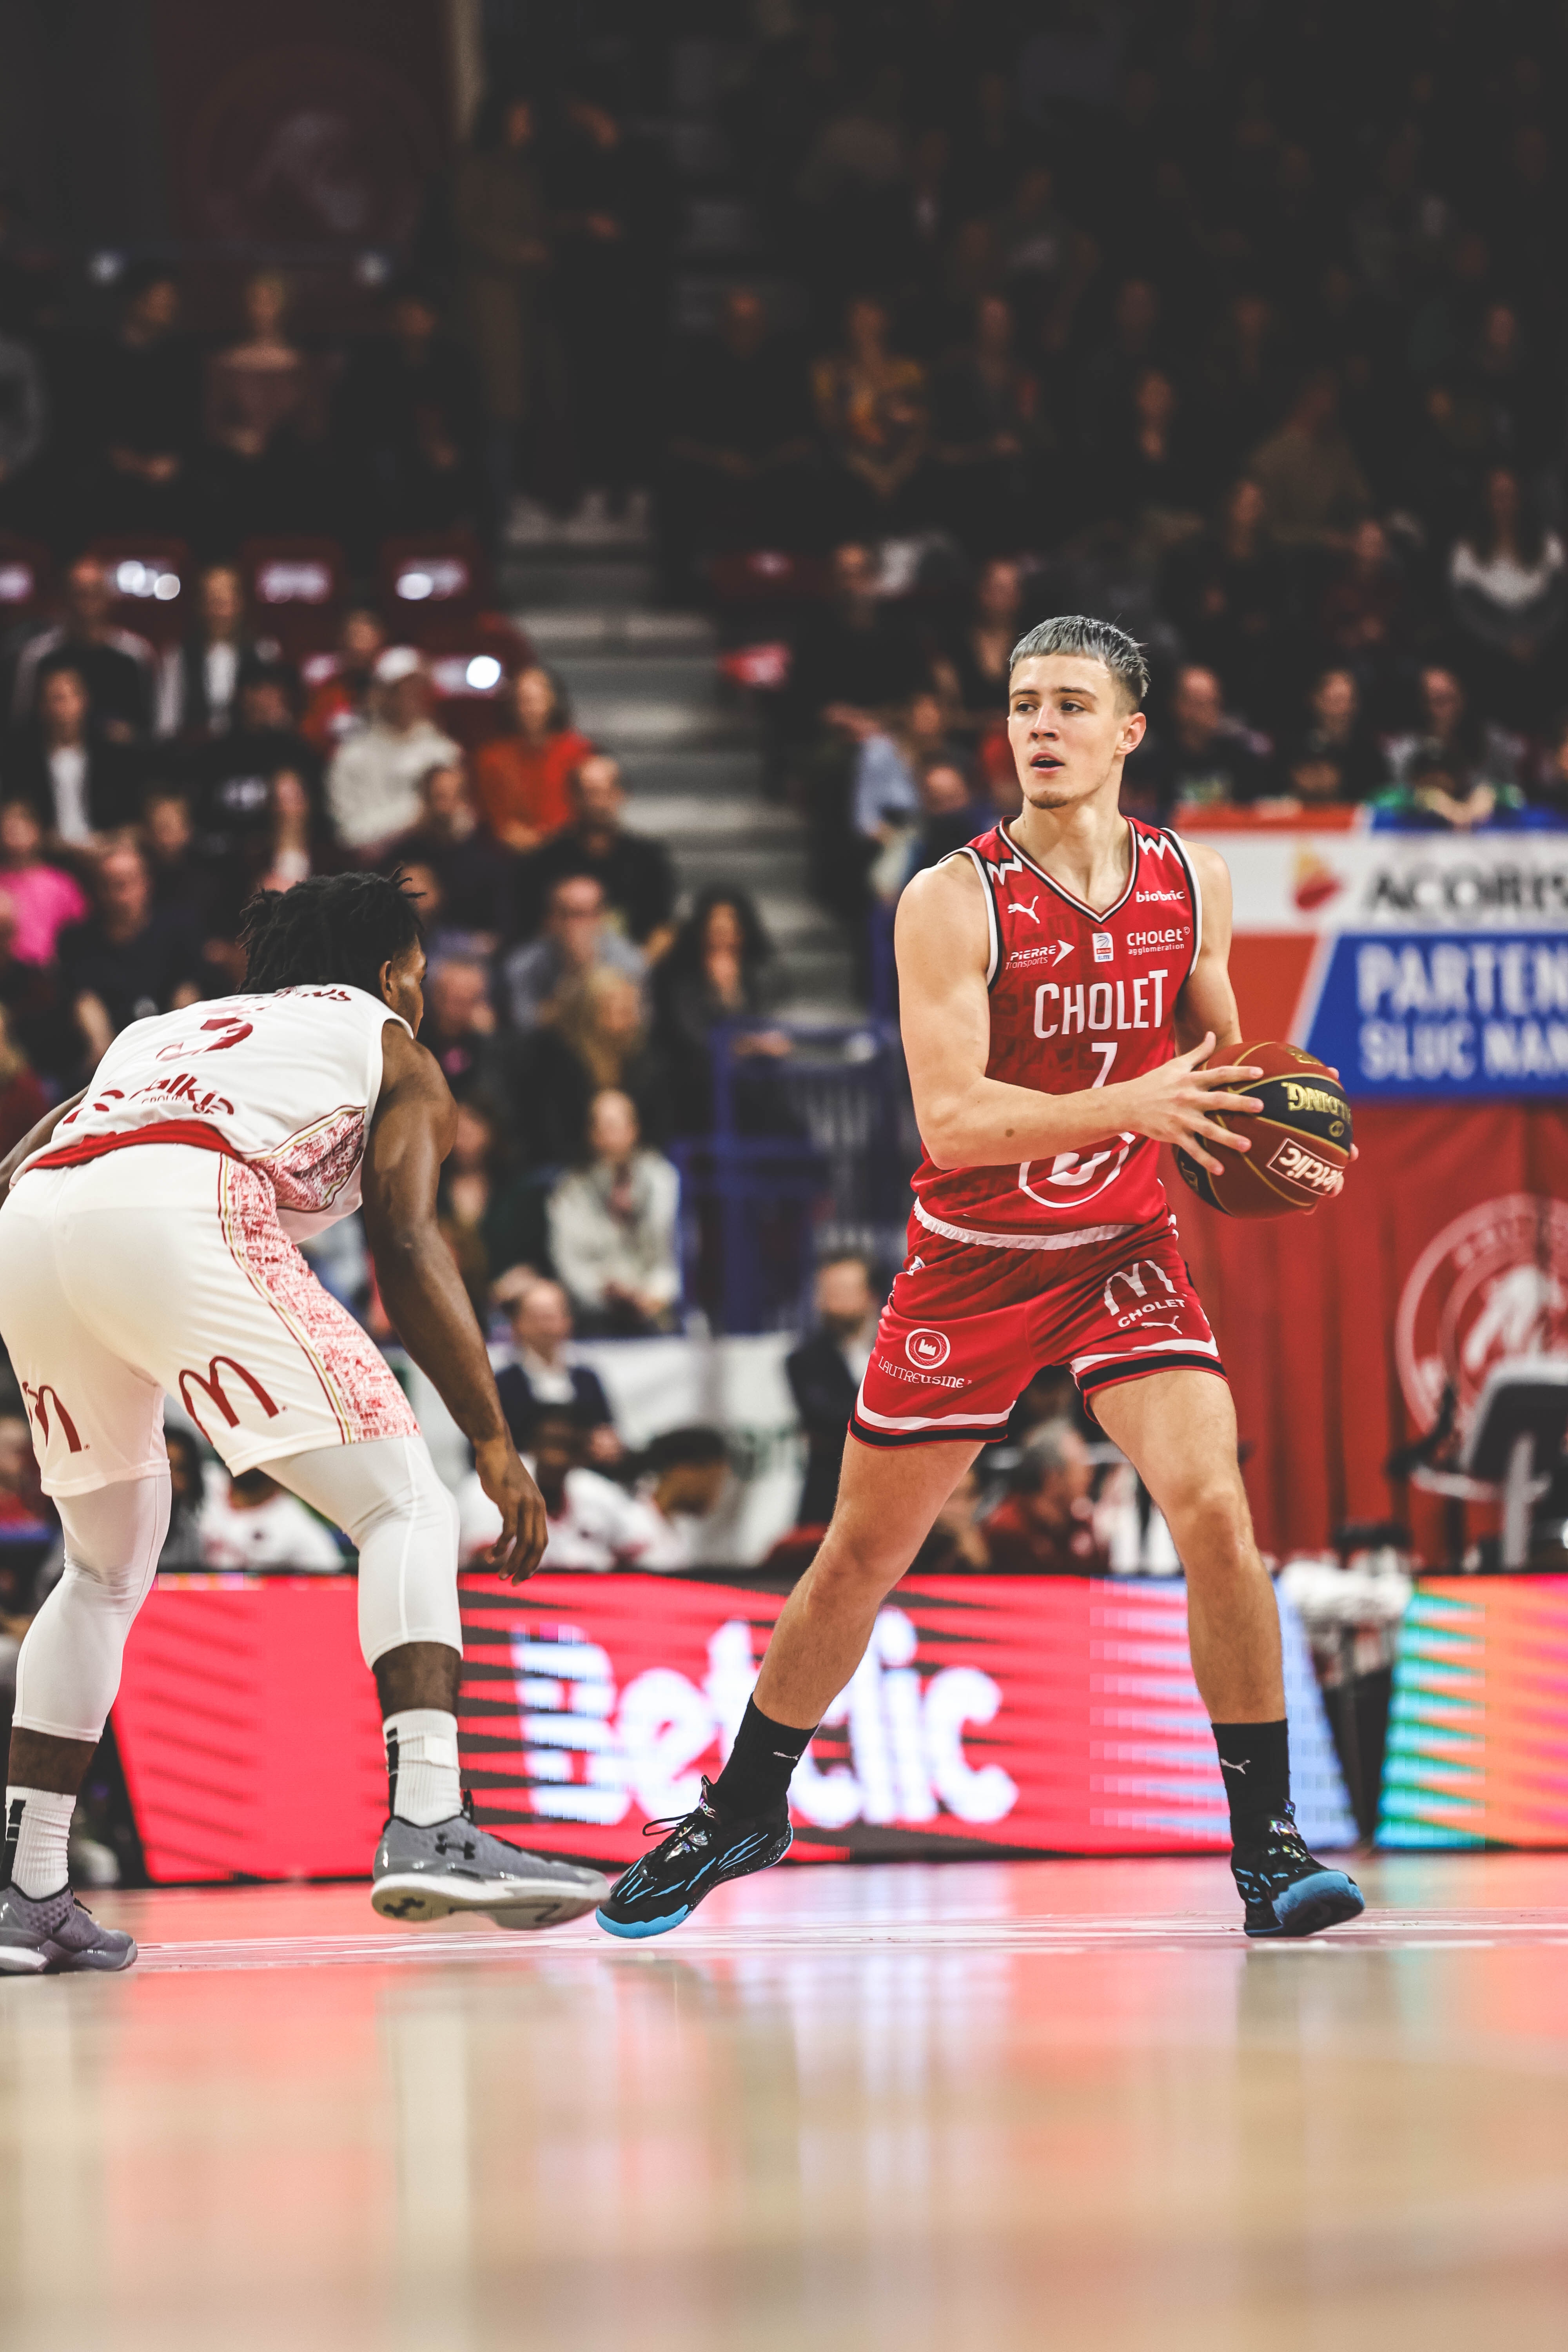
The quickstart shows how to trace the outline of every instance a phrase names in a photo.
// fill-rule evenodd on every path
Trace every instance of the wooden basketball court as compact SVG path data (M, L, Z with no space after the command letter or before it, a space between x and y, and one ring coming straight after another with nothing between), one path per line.
M1247 1946L1224 1866L1208 1861L906 1866L781 1872L717 1895L687 1931L648 1945L613 1944L588 1923L527 1940L474 1926L413 1931L376 1920L359 1885L104 1896L99 1908L143 1939L143 1959L127 1978L0 1982L0 2215L6 2352L100 2341L121 2352L636 2347L659 2352L1092 2346L1099 2352L1254 2352L1257 2347L1439 2347L1557 2340L1568 2305L1568 1856L1384 1857L1362 1873L1375 1906L1362 1924L1308 1945Z

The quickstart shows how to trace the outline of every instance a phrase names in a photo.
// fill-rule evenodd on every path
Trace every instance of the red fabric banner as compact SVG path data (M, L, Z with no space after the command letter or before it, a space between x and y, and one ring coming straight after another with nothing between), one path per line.
M1568 1350L1568 1105L1494 1102L1357 1106L1354 1129L1361 1156L1342 1199L1308 1214L1259 1222L1230 1221L1194 1202L1171 1167L1165 1172L1190 1266L1217 1336L1236 1394L1248 1484L1261 1544L1278 1554L1321 1545L1344 1520L1406 1517L1427 1559L1443 1560L1441 1509L1432 1497L1389 1485L1383 1469L1389 1454L1432 1426L1446 1380L1457 1386L1462 1420L1490 1367L1504 1357Z

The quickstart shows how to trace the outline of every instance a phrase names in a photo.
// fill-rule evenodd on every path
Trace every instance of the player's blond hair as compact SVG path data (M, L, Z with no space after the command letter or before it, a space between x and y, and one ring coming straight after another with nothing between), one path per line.
M1077 655L1097 661L1108 669L1127 698L1130 709L1141 709L1149 688L1151 674L1142 647L1131 635L1107 621L1082 614L1056 616L1026 632L1014 647L1009 661L1009 678L1020 661L1032 656L1049 655Z

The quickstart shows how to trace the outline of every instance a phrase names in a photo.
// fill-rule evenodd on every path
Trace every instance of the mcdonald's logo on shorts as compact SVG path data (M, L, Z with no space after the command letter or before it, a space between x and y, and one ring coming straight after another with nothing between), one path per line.
M41 1440L47 1445L50 1439L49 1404L51 1400L60 1432L66 1439L68 1452L76 1454L86 1450L74 1423L53 1386L46 1383L36 1389L25 1381L21 1384L30 1414L37 1423Z
M238 1416L225 1390L221 1373L226 1369L247 1386L268 1419L276 1417L280 1410L257 1378L233 1358L218 1355L211 1360L205 1375L188 1369L180 1371L179 1392L183 1406L205 1434L209 1434L192 1400L191 1388L200 1389L222 1416L225 1424L231 1429L238 1425Z

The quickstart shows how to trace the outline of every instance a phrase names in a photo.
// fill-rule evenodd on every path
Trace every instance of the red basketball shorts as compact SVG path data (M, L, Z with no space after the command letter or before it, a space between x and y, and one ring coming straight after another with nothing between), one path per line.
M1050 1252L987 1247L947 1241L911 1223L911 1252L886 1305L850 1423L852 1434L868 1445L888 1446L956 1440L1000 1441L1014 1405L1036 1372L1046 1366L1068 1364L1090 1412L1098 1390L1172 1369L1195 1369L1226 1377L1215 1341L1180 1253L1172 1219L1163 1219L1110 1241Z

